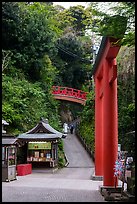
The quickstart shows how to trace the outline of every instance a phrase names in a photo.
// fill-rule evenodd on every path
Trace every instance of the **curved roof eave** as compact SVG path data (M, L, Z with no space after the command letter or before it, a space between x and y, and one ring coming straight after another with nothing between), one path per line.
M49 139L58 139L62 137L62 134L51 134L39 133L35 133L31 134L23 133L24 134L20 134L18 137L18 139L25 139L27 140L34 139L32 140L36 139L34 140L46 139L44 140Z
M44 129L42 130L45 130L46 133L47 131L50 135L51 133L58 134L56 133L60 134L64 134L56 130L52 127L49 125L48 120L44 121L43 120L41 121L34 127L30 130L25 133L29 134L33 133L34 134L36 129L39 127Z
M61 138L63 134L63 133L60 132L56 130L48 124L48 120L46 119L47 120L42 119L37 125L30 130L26 132L19 135L18 138L19 139L30 139L28 138L33 139L52 139Z

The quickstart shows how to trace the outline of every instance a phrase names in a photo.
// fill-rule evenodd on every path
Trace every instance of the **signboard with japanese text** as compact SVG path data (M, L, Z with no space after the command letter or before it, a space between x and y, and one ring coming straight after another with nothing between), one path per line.
M38 149L36 150L45 149L51 149L51 142L29 142L28 145L28 149L31 150L35 150Z

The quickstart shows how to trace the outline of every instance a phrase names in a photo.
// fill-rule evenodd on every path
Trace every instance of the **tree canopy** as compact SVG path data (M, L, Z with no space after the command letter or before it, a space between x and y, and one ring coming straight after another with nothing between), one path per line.
M95 2L91 3L91 11L94 15L93 30L99 34L103 36L109 36L117 38L122 38L122 45L133 46L135 45L135 2Z

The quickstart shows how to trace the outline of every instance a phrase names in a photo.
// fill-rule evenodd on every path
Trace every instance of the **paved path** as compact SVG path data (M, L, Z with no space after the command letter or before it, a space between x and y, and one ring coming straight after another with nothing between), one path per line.
M95 181L91 180L91 176L93 175L94 171L94 163L79 141L75 135L68 134L64 140L63 138L64 144L64 149L69 162L68 166L62 169L60 169L52 173L42 169L40 170L33 170L32 174L24 176L17 176L17 180L9 182L2 182L2 202L105 202L103 197L99 191L99 186L103 185L102 181Z

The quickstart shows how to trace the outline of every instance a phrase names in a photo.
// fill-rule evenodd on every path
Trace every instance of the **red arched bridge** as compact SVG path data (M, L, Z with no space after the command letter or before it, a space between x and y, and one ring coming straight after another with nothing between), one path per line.
M88 92L86 92L76 89L66 87L54 86L52 88L52 95L53 95L55 99L64 100L66 100L82 104L83 105L85 105L87 97Z

